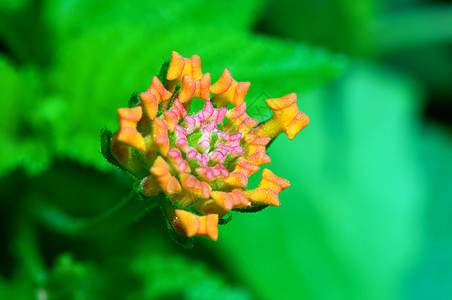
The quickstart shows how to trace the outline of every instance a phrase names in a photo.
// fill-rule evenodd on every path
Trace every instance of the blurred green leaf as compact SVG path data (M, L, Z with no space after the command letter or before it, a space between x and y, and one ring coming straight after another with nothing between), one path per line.
M416 261L419 248L421 213L425 192L416 149L419 103L419 92L412 83L394 74L371 66L355 65L345 78L326 91L321 91L304 95L299 105L310 118L312 123L291 142L285 137L277 140L269 151L273 161L270 168L275 174L291 181L292 186L281 194L282 207L266 210L256 215L234 216L234 221L221 231L219 246L232 271L251 286L261 299L292 298L321 299L396 299L406 276Z
M407 294L410 299L450 299L452 296L452 288L450 284L452 281L452 259L450 254L452 251L452 221L450 217L452 213L452 207L451 203L452 195L452 190L449 185L452 181L452 144L451 140L452 134L450 128L446 128L435 124L426 127L419 145L423 150L423 161L427 172L425 179L429 186L429 201L426 205L423 216L425 224L425 238L422 250L422 258L407 281L406 288Z
M107 291L115 286L112 285L111 288L105 280L104 276L96 265L92 263L80 262L74 260L71 254L62 254L56 260L52 269L49 273L49 277L45 289L45 293L48 299L87 299L105 299L105 295L112 294Z
M24 8L29 2L29 0L0 0L0 10L6 12L10 13Z
M266 11L265 16L261 21L260 28L265 31L280 36L306 42L315 45L322 45L332 50L354 55L363 55L367 54L371 51L372 41L369 36L373 20L377 11L378 2L369 0L356 2L352 2L344 0L326 0L322 1L310 0L298 1L282 0L271 2Z
M391 14L381 17L375 25L376 46L379 52L389 51L393 51L398 49L409 48L416 46L434 45L440 43L450 43L452 40L452 5L446 5L428 6L424 5L417 8ZM418 30L410 30L416 26ZM422 27L417 25L422 23Z
M178 255L159 254L155 255L145 254L135 258L131 267L134 273L143 280L143 299L159 299L163 298L174 299L191 299L195 300L202 299L251 299L250 294L244 290L239 288L229 286L224 280L221 275L208 269L203 263L190 260Z
M251 295L245 289L227 283L223 275L210 269L203 263L175 253L162 243L155 247L148 241L143 242L145 236L141 236L137 244L136 239L126 251L135 255L123 255L119 257L113 257L109 255L97 261L79 260L69 253L59 254L47 272L46 280L40 284L33 282L27 273L17 271L14 278L9 280L0 277L0 293L1 299L30 299L34 297L38 299L60 300L77 299L174 299L218 299L223 300L235 299L240 300L251 299Z
M52 45L53 40L46 27L41 20L41 1L20 0L16 1L0 0L0 41L2 48L4 48L14 61L20 64L33 64L45 68L50 62Z
M387 59L392 62L396 62L401 65L405 69L409 70L412 77L423 83L433 96L432 102L437 101L442 101L451 103L452 95L452 57L450 49L446 43L444 46L438 45L435 46L431 45L416 47L416 51L410 48L405 49L401 51L395 52L387 56Z
M30 290L30 286L25 282L18 280L10 281L12 280L6 280L4 277L3 279L0 275L0 299L29 299L31 298L33 294L29 292Z
M20 68L16 67L6 58L0 55L0 88L1 92L0 111L0 145L0 176L5 173L17 167L22 167L28 172L32 174L37 173L46 168L49 163L49 157L51 152L46 145L46 141L42 139L40 128L36 128L33 123L34 110L41 98L41 83L37 71L31 68Z
M45 14L49 27L54 30L59 39L65 40L69 37L80 35L95 28L108 27L114 24L121 24L130 27L140 26L159 27L161 31L166 31L167 27L190 26L197 24L208 24L214 19L216 26L221 27L226 26L230 28L239 29L250 27L255 21L267 1L255 0L240 1L236 0L214 2L206 0L187 0L179 1L175 0L162 2L141 0L129 1L122 0L113 2L105 0L99 1L77 0L46 0L44 8ZM146 41L152 44L152 40L148 39Z

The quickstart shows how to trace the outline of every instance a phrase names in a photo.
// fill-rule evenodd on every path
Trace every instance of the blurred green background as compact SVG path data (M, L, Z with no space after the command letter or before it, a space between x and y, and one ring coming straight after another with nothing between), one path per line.
M452 0L390 0L213 1L201 0L165 1L0 0L0 287L0 299L452 299L452 57ZM309 115L312 123L292 141L281 135L269 150L272 171L293 183L280 197L282 205L254 214L233 214L233 221L220 228L219 242L199 238L194 248L185 250L172 241L158 208L126 228L94 236L76 236L46 221L42 212L55 207L76 218L98 215L120 201L132 189L130 180L106 162L100 153L99 135L102 128L117 129L116 108L126 106L131 93L145 90L173 49L186 57L199 53L204 72L211 72L214 82L226 66L237 80L252 82L246 100L253 103L249 113L257 119L267 114L263 100L297 92L300 109Z

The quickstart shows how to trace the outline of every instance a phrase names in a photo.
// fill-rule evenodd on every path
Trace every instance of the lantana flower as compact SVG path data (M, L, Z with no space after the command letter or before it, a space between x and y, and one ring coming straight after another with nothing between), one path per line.
M119 129L110 139L110 150L117 163L140 181L140 193L147 198L159 194L164 196L161 205L171 229L181 237L204 236L213 240L218 239L218 224L225 222L230 211L255 211L267 206L280 206L279 193L290 186L289 182L264 167L259 185L252 189L247 188L249 177L271 160L266 151L267 145L281 133L285 132L290 140L309 123L309 118L297 108L297 96L293 93L280 98L267 99L266 102L274 115L268 120L261 123L247 114L246 94L250 86L250 82L236 82L227 68L215 83L211 84L211 74L202 72L200 58L197 54L187 59L174 51L171 59L163 78L154 77L147 91L138 94L130 107L118 109ZM204 100L203 108L198 111L190 110L193 98Z

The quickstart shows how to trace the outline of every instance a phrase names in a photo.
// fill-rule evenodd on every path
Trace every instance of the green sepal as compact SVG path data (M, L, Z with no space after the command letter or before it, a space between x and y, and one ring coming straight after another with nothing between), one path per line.
M277 138L279 135L275 137L271 140L270 141L266 146L266 151L268 151L268 150L273 143Z
M165 60L161 67L159 74L157 77L165 87L166 83L167 85L167 79L166 77L168 69L170 64L170 60Z
M128 103L128 107L131 108L133 108L137 106L140 101L139 94L140 93L133 93L130 98Z
M113 135L111 131L105 128L101 130L101 152L103 156L108 162L122 170L125 174L132 178L135 181L139 179L132 173L128 170L123 167L117 160L111 152L111 143L112 137Z
M220 225L224 225L228 223L232 220L232 213L230 210L226 215L221 218L219 218L218 223Z
M195 132L187 136L187 139L189 146L194 147L196 146L198 142L201 138L203 134L201 133L203 132L197 131L199 132Z
M171 108L174 101L181 87L181 86L182 85L178 84L175 89L173 94L168 105L169 110Z
M199 167L199 162L194 158L187 158L184 160L186 160L191 170L194 170Z
M249 208L243 209L237 208L232 210L235 211L245 213L253 213L258 212L264 209L270 205L263 204L262 205L254 206L249 207Z
M210 148L213 149L214 149L216 143L218 139L218 134L214 131L213 130L210 142Z
M110 163L118 167L122 167L121 166L111 152L111 143L112 137L113 135L111 131L105 128L101 130L101 152L104 158Z
M229 171L227 172L232 172L233 168L230 168L235 166L231 166L231 163L230 165L232 158L230 157L232 157L230 153L227 153L226 158L225 156L225 160L223 164L226 168Z
M139 152L139 151L133 148L131 148L132 153L139 161L142 165L143 166L147 166L147 164L143 159L143 158ZM146 170L146 167L145 168Z
M168 132L168 138L170 142L170 145L176 142L176 134L173 132Z

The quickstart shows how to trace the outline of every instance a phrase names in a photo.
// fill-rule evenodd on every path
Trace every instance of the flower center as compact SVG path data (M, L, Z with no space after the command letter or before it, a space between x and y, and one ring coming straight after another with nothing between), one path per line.
M197 175L205 180L211 181L221 178L225 178L230 176L229 171L232 159L245 154L245 150L241 146L242 133L230 133L226 132L229 128L223 124L227 108L216 109L208 100L203 107L197 114L190 116L185 116L175 128L174 134L175 138L168 155L173 158L185 156L189 166L195 169ZM177 148L182 149L183 153L182 155Z

